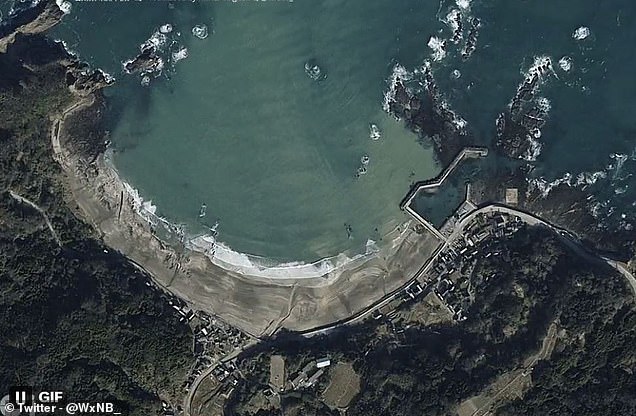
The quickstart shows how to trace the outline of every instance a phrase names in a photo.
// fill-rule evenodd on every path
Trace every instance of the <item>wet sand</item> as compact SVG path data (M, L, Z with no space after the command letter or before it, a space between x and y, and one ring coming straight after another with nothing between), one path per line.
M240 269L229 270L213 263L205 253L168 245L158 238L147 221L138 214L138 202L128 193L124 184L103 153L91 163L71 151L74 139L63 127L92 102L87 98L82 98L61 116L54 120L51 135L52 145L56 159L65 170L71 205L77 207L76 213L95 228L105 243L123 254L150 274L158 285L189 303L194 309L203 310L255 336L271 334L280 328L292 330L305 330L343 319L360 310L403 284L412 277L440 243L438 238L427 232L419 235L407 224L376 252L346 263L317 277L297 276L287 272L288 277L272 278L242 273ZM405 215L401 223L408 220Z

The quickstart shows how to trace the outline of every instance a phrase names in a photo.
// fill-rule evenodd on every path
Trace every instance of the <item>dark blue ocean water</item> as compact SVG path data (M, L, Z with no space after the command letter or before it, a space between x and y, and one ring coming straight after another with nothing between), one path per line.
M595 196L591 204L603 225L628 228L636 224L636 187L632 175L636 168L636 84L632 75L636 64L636 4L626 0L594 1L488 0L459 1L405 0L296 0L292 2L73 2L72 12L53 33L84 59L114 75L118 82L109 91L116 164L123 177L158 205L158 212L172 221L185 223L194 234L219 219L219 239L239 251L285 260L311 260L345 251L359 251L366 241L378 237L404 220L397 205L411 183L440 172L430 149L418 145L415 137L381 109L387 80L396 62L411 70L428 60L441 91L450 107L465 120L476 144L491 144L495 134L495 118L506 108L535 57L548 56L554 69L539 91L551 108L539 141L542 146L529 179L546 189L553 183L564 182L584 188ZM164 71L147 86L140 86L140 76L123 74L121 62L138 54L140 45L166 23L172 24ZM449 40L452 34L444 18L457 8L465 20L475 16L481 21L476 48L469 59L462 59L453 46L436 62L428 45L431 36ZM457 179L445 200L431 205L431 216L441 220L462 194L463 181ZM322 66L327 79L314 83L304 71L304 62L313 58ZM367 176L353 177L363 155L371 156ZM385 135L377 143L369 139L369 123L377 123ZM210 35L202 41L191 34L194 25L207 25ZM187 47L188 58L174 63L169 53ZM584 39L575 39L574 32L582 27L590 31ZM207 217L198 219L200 203L207 203ZM352 239L348 238L344 224L352 225ZM562 60L571 63L567 71L558 62Z

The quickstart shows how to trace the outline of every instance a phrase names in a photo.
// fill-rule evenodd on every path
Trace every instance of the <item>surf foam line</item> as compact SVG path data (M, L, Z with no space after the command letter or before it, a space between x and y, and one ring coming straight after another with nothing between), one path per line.
M75 51L69 46L67 42L61 39L53 39L53 42L59 45L61 45L67 55L71 58L78 61L82 65L84 65L85 69L81 71L82 75L88 75L91 73L96 71L102 75L108 84L111 84L115 82L115 77L107 72L100 68L93 68L90 63L80 58L79 53Z
M208 234L188 235L183 225L176 224L157 214L157 206L142 197L137 189L122 179L112 160L112 149L108 149L104 159L107 166L121 183L132 203L132 210L148 224L152 227L161 227L170 234L176 236L187 249L203 254L215 265L226 270L239 273L246 276L274 279L306 279L324 277L338 272L350 267L355 267L378 255L381 249L374 240L369 239L364 247L364 251L352 256L342 253L309 263L301 262L279 262L268 258L241 252L234 250L226 244L217 240L215 236ZM390 246L395 247L401 243L409 231L410 222L406 222L397 226L385 235Z
M543 198L547 197L551 190L560 185L564 184L570 187L584 187L595 184L598 181L607 177L606 171L598 171L596 172L582 172L575 176L568 172L561 177L549 182L544 178L528 179L528 194L532 193L536 189Z

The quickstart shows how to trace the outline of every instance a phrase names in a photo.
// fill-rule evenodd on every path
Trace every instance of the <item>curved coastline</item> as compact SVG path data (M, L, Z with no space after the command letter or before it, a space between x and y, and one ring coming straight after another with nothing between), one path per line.
M368 239L363 250L357 250L356 254L351 255L346 252L342 252L332 256L321 258L311 262L298 261L284 262L278 262L272 259L238 251L209 234L191 235L184 235L183 242L186 249L202 254L213 264L228 271L239 273L245 276L272 279L303 279L320 278L336 274L350 267L357 267L382 252L382 246L399 244L409 228L410 221L404 221L382 236L382 240L390 241L380 246L374 240ZM181 231L179 226L156 214L157 206L152 204L152 200L146 200L142 197L137 189L123 179L113 162L110 148L104 155L105 166L111 171L111 176L117 180L126 191L134 210L138 216L152 227L162 226L168 233L177 233Z
M73 124L73 119L100 103L100 95L77 95L77 100L63 112L52 117L51 139L54 157L63 168L71 199L77 207L76 214L92 225L105 245L118 251L150 276L155 286L185 301L191 308L206 311L256 337L271 335L281 328L302 331L340 320L364 308L370 301L380 298L400 286L418 272L425 258L437 248L440 242L436 236L404 223L387 234L380 247L370 242L365 252L356 256L339 255L311 263L292 263L272 264L265 259L237 253L217 242L218 256L210 256L203 236L183 238L180 244L168 244L157 235L157 226L175 228L170 222L156 215L156 207L141 198L136 190L122 179L108 157L108 151L87 158L74 144L83 140L64 127Z
M50 141L54 160L61 166L70 204L75 213L95 230L96 235L106 246L117 251L150 277L149 284L183 300L190 308L207 312L255 337L268 336L283 328L293 331L304 331L343 319L364 309L369 303L399 288L420 270L425 259L441 244L437 237L410 225L406 215L396 228L385 235L380 246L369 240L363 253L350 256L344 253L310 263L286 263L274 264L269 260L236 252L216 241L218 255L212 256L205 252L209 245L204 236L189 236L181 240L181 244L168 244L157 235L155 226L159 224L173 230L175 225L155 214L157 209L148 201L144 201L136 190L122 179L111 162L100 135L94 143L86 143L86 118L93 120L93 111L99 112L104 99L100 90L114 80L103 72L82 67L81 79L69 88L76 99L61 113L51 115ZM82 129L67 128L82 119ZM78 58L69 53L68 60L79 62ZM86 153L88 144L92 150L101 149L96 153Z

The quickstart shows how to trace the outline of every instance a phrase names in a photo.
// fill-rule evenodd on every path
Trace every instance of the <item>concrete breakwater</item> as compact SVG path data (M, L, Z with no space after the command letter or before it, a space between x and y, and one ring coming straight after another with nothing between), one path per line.
M466 159L477 158L482 158L488 156L488 149L484 147L465 147L460 151L446 168L436 177L432 179L416 182L400 204L401 209L407 213L418 222L439 238L444 239L438 230L425 218L416 211L412 206L412 202L421 192L436 193L444 182L457 167L461 163Z

